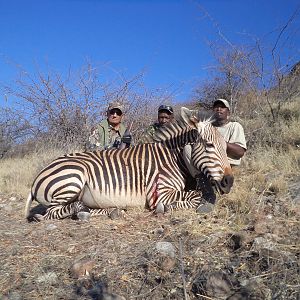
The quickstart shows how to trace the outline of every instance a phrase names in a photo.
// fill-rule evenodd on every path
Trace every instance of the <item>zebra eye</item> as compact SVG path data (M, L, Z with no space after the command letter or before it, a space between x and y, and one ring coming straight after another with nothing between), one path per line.
M214 144L211 142L206 142L206 145L209 147L214 148Z

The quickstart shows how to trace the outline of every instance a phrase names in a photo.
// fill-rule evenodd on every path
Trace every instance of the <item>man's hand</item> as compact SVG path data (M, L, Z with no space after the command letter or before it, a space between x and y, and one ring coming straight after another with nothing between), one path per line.
M124 135L121 139L122 143L129 144L127 145L131 144L132 140L132 137L129 133L128 135Z

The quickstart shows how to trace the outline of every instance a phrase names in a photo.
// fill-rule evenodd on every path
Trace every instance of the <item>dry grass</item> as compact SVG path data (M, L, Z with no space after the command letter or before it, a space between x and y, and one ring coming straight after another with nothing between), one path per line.
M214 271L231 276L251 290L251 299L278 299L299 299L299 203L294 202L289 195L290 180L299 170L299 151L294 150L289 153L273 152L268 150L255 159L250 156L245 159L244 166L237 170L235 186L231 194L220 198L213 213L206 215L198 215L192 211L176 212L161 219L153 216L146 211L138 210L128 211L125 219L113 220L94 217L88 224L73 220L48 221L41 223L28 223L23 219L24 197L13 198L6 194L0 198L0 232L1 244L0 255L2 263L0 267L0 296L20 297L24 299L102 299L103 291L113 292L128 299L185 299L186 295L191 299L201 299L202 290L198 282L209 276ZM89 259L95 263L90 276L80 279L74 279L70 273L71 264L81 259ZM174 259L169 259L157 253L155 246L158 241L169 241L176 247L176 255ZM1 167L14 163L14 166L22 165L24 174L31 177L30 170L37 169L37 165L31 167L33 160L27 157L19 161L1 161ZM266 248L257 245L257 238L264 238L264 244L273 242L274 248ZM202 299L223 299L207 292ZM49 154L40 159L41 166L48 160ZM13 180L18 178L11 175L11 181L6 188L14 186ZM22 180L23 186L20 191L26 187L28 181ZM6 168L0 168L3 175ZM182 245L182 254L178 251ZM281 167L279 161L284 163Z
M230 299L274 299L299 299L300 295L299 267L300 241L299 236L300 220L300 149L291 143L286 147L273 147L263 146L249 149L241 167L235 171L235 186L229 195L220 197L213 212L206 215L199 215L192 211L180 211L158 218L146 211L138 209L128 211L124 218L116 220L97 217L86 223L69 219L39 223L27 223L23 218L24 202L33 178L40 169L53 158L60 155L51 150L45 151L19 159L0 160L0 217L0 256L1 260L0 273L0 299L110 299L104 297L105 292L115 293L129 299ZM73 263L83 259L91 260L94 265L89 276L77 279L71 275L70 268ZM158 241L166 241L175 245L176 253L174 258L161 255L155 250ZM299 123L289 120L290 132L295 140L299 134ZM224 278L231 284L229 289ZM213 288L213 282L220 285Z
M14 194L19 195L25 197L28 193L30 189L32 183L35 177L40 170L44 167L52 160L62 154L58 150L50 149L45 149L29 154L22 158L9 158L0 160L0 192L7 194Z

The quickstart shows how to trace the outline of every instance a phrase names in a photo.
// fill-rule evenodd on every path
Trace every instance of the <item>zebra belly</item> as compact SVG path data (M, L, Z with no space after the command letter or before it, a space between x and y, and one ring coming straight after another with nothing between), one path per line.
M94 209L102 208L106 208L117 207L121 208L132 207L145 207L146 198L145 194L127 195L124 193L116 193L106 194L100 190L94 189L90 189L87 185L84 189L81 199L86 206L90 208L96 208Z

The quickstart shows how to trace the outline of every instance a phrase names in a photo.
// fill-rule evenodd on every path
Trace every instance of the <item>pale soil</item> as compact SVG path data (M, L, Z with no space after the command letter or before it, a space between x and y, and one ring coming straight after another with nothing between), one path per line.
M93 217L88 223L69 219L39 223L28 223L23 217L25 199L4 195L0 196L0 299L121 299L116 296L122 296L126 299L300 299L299 248L299 185L299 180L292 188L291 196L284 199L264 198L260 215L240 215L226 207L226 197L216 205L215 211L207 215L199 215L192 211L177 212L160 218L155 217L146 211L136 210L128 211L125 218L114 220L101 217ZM73 263L82 259L90 261L92 265L89 275L78 279L69 271ZM159 240L172 243L176 250L175 257L164 256L156 251L156 244ZM115 298L111 295L105 293L115 293Z

